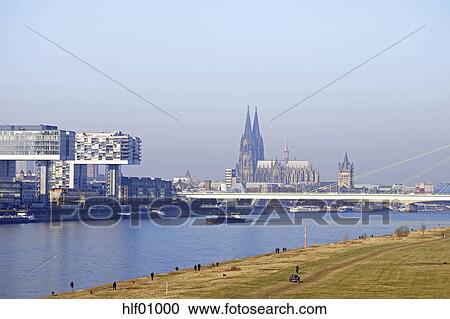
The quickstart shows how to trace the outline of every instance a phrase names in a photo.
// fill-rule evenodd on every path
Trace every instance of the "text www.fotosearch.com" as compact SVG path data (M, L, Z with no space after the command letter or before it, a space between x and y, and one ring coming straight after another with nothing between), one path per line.
M240 303L232 303L226 302L225 304L217 305L194 305L184 304L186 312L181 307L181 312L190 315L327 315L327 307L324 305L293 305L288 302L283 304L275 305L247 305ZM161 315L176 314L180 314L180 307L178 303L123 303L123 309L122 313L125 315L138 314Z

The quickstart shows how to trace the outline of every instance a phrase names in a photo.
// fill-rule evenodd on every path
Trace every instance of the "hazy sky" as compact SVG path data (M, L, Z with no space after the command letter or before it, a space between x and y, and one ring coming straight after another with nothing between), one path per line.
M246 106L258 106L267 158L281 157L284 140L288 140L292 157L310 160L321 172L322 180L335 180L337 163L347 151L361 173L449 143L450 95L450 5L447 1L205 1L15 1L1 0L0 8L0 121L4 123L44 123L78 131L120 130L143 137L143 161L141 166L125 169L126 174L168 177L184 174L188 168L194 177L223 178L225 167L234 167L238 156L239 141L244 127ZM275 121L270 119L322 86L422 25L427 27L365 66ZM23 25L29 25L149 99L180 119L176 122L33 33ZM393 182L405 180L414 173L450 155L448 150L421 161L368 178L364 182ZM419 179L437 182L450 180L450 161L437 171Z

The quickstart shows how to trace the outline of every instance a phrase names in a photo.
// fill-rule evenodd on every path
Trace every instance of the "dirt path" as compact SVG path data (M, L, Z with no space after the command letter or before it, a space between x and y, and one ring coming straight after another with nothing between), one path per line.
M261 298L272 298L280 296L280 290L284 293L293 290L301 288L302 289L307 287L312 284L317 282L333 273L341 271L357 263L379 257L385 254L413 246L417 246L426 245L434 242L438 239L431 239L423 242L409 243L391 247L384 245L378 248L374 248L371 252L362 254L355 257L346 259L344 262L339 262L318 271L308 276L305 276L302 283L298 285L290 283L283 283L282 287L278 286L266 292Z

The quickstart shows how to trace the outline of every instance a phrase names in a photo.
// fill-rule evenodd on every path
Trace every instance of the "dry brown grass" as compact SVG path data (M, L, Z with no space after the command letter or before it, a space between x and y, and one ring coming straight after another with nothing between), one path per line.
M118 282L117 290L113 291L110 284L103 286L58 295L50 298L322 298L450 298L450 239L440 239L441 232L449 233L449 229L425 230L425 235L416 231L410 233L408 237L387 236L348 241L293 250L280 254L268 254L224 262L218 267L202 268L200 272L186 270L156 275L154 281L147 277ZM289 275L295 272L295 265L299 265L303 283L293 284L288 282ZM166 283L169 287L166 294Z

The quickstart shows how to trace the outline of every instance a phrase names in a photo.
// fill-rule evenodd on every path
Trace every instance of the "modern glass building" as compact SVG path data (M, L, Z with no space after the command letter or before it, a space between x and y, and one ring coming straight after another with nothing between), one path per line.
M141 139L118 131L112 132L82 133L76 133L76 164L113 164L136 165L140 165L141 155Z
M172 181L163 180L160 178L136 177L122 177L121 186L121 193L120 197L128 199L135 198L150 198L169 197L173 196L174 192Z
M56 126L46 125L0 125L0 179L9 179L14 177L13 171L15 171L16 161L35 161L38 163L39 193L45 199L48 193L49 187L49 180L52 180L51 171L49 167L52 161L63 161L75 159L75 132L71 131L60 130Z
M75 132L71 131L59 130L56 126L44 125L0 125L0 160L24 160L37 161L42 160L46 161L51 160L74 160L75 156L74 152L75 148Z
M118 131L111 132L97 132L91 133L85 132L76 134L76 156L75 163L77 166L90 164L99 165L106 165L107 195L111 196L120 197L121 193L120 191L122 182L121 165L139 165L141 160L141 139Z
M56 126L46 125L0 125L0 179L9 180L15 177L16 169L16 161L33 161L37 163L37 174L39 182L39 194L45 199L51 189L82 189L87 187L87 165L106 165L107 183L107 194L111 196L120 196L121 165L139 165L141 160L141 139L119 131L91 133L78 133L58 129Z

